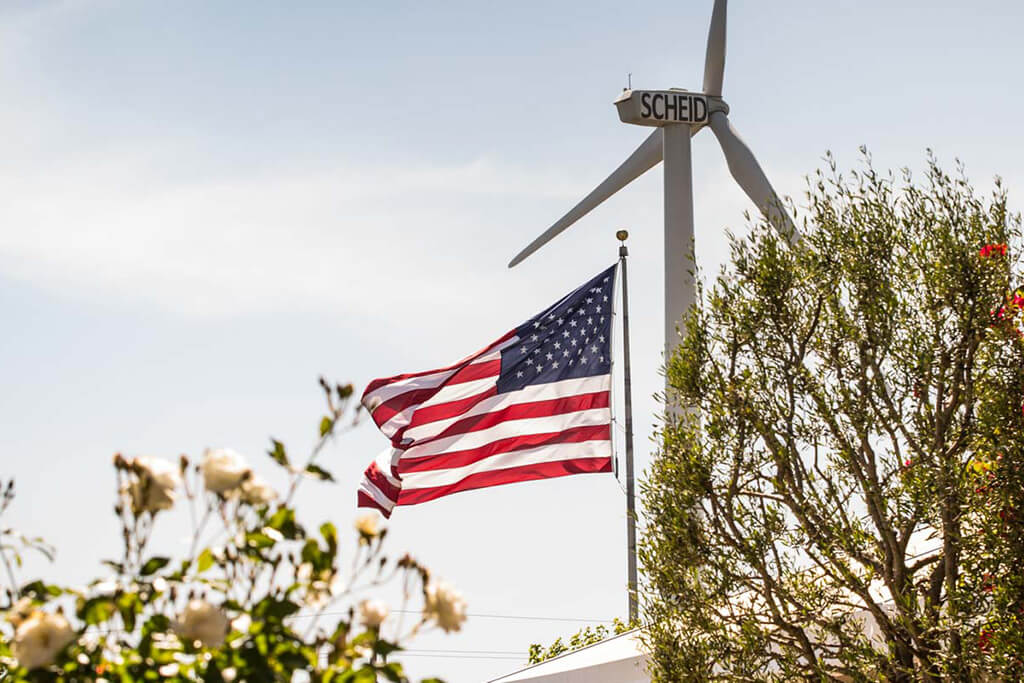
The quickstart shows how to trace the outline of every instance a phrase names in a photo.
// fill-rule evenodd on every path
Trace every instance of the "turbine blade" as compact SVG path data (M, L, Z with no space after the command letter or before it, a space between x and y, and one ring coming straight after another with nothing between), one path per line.
M726 28L727 0L715 0L709 31L707 44L703 86L703 92L707 95L720 97L722 93L726 52Z
M798 232L749 147L740 137L725 114L720 111L712 113L709 123L723 150L730 172L737 182L762 213L764 213L776 230L792 244L798 243L800 236Z
M566 214L520 252L509 264L509 268L514 267L556 236L562 232L624 187L661 161L663 152L662 131L658 128L607 178Z

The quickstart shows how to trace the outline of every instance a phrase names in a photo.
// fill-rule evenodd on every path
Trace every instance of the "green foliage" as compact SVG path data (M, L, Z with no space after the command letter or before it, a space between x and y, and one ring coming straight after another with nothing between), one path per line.
M667 365L671 401L694 410L668 422L643 494L650 519L641 552L648 582L646 638L652 653L656 680L965 680L991 677L1019 681L1024 674L1024 575L1024 344L1020 330L1024 297L1020 290L1021 223L1010 213L1000 184L989 199L979 199L963 175L949 176L931 158L924 182L877 173L867 157L863 170L842 176L830 158L830 170L811 178L803 241L792 249L765 224L753 225L749 237L731 239L732 261L692 313L680 348Z
M179 462L115 456L117 514L123 543L123 557L102 562L112 573L81 590L35 581L19 585L15 571L22 548L50 551L44 543L5 530L0 556L6 575L6 620L0 623L0 679L43 682L114 681L292 681L294 672L304 671L313 682L408 681L400 661L402 643L417 633L436 626L437 614L427 613L404 633L392 632L387 622L387 606L377 601L354 604L361 593L391 583L402 586L406 601L425 600L431 572L407 555L393 558L384 553L385 532L372 514L358 520L353 555L343 563L341 539L334 523L324 522L311 534L298 522L292 499L305 478L332 482L334 477L313 461L344 428L355 426L359 415L351 385L328 386L322 379L329 415L318 422L316 444L304 465L293 465L282 442L273 439L268 453L289 480L287 495L280 497L254 473L241 456L228 451L208 452L198 464L182 456ZM167 514L188 507L193 529L191 549L182 557L150 552L149 543L155 525ZM14 499L13 484L0 485L0 515ZM448 630L457 630L461 622L444 624Z
M636 624L628 624L616 618L613 622L611 631L604 625L588 626L583 628L571 636L568 643L564 643L561 638L556 639L551 645L546 648L540 644L530 644L528 651L528 663L532 665L542 662L568 652L599 643L612 635L619 635L635 628Z

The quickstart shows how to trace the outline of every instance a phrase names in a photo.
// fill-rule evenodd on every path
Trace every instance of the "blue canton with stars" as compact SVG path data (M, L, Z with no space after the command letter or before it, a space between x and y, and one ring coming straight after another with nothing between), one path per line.
M616 266L612 266L541 313L519 326L516 331L519 341L501 352L501 369L497 384L498 393L510 392L534 385L554 382L566 379L609 374L611 370L611 346L612 302Z

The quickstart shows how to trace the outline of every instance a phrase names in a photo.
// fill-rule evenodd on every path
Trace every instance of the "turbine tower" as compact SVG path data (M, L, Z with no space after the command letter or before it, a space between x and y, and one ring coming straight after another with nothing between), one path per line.
M735 180L776 229L792 243L799 239L799 234L749 147L739 136L728 118L729 108L722 97L725 58L727 0L715 0L708 37L702 92L697 93L675 88L657 91L625 90L615 101L622 122L657 127L638 148L607 178L566 214L520 252L508 265L512 268L645 172L664 160L664 270L665 274L664 345L666 362L679 340L676 329L691 306L696 302L692 173L690 138L705 127L710 127L720 143L730 171Z

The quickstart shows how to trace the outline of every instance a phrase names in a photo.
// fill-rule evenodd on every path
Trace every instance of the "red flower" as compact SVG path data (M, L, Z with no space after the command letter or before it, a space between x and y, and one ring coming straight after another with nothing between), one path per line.
M998 244L994 243L985 245L979 250L979 256L982 258L991 258L996 255L1005 256L1007 252L1007 244Z
M990 651L991 647L993 635L992 631L984 628L979 635L978 644L979 648L984 652Z

